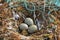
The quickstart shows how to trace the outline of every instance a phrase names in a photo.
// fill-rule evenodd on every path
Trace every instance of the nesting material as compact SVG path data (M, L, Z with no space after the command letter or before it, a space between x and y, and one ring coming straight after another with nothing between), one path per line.
M6 39L3 40L56 40L57 38L58 35L58 37L58 40L60 40L60 36L59 37L58 34L59 36L60 34L60 8L53 4L49 4L47 3L43 0L0 0L0 40L1 40L1 37ZM50 39L47 38L51 37L50 38ZM48 34L47 36L45 35ZM51 0L47 0L49 1ZM39 27L41 26L41 28ZM40 31L39 29L40 28Z
M13 4L13 2L10 2L9 6L12 6Z

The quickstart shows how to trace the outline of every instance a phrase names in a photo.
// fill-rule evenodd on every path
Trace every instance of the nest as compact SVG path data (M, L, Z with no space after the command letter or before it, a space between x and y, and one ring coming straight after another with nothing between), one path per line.
M20 3L16 2L13 3L14 7L10 7L8 3L4 1L2 1L0 0L0 1L2 4L0 7L0 39L7 40L23 40L21 39L26 40L44 40L46 36L46 38L48 38L45 40L54 40L55 36L57 40L57 36L58 36L58 40L60 40L59 34L60 36L59 32L60 33L59 29L60 31L60 26L59 28L60 24L60 10L56 11L54 11L53 9L46 7L45 10L46 11L44 15L43 12L44 14L43 9L39 9L39 7L36 6L44 5L44 4L43 0L41 0L41 4L40 2L39 4L40 0L38 3L38 1L34 2L32 1L34 3L35 3L36 9L34 12L32 12L28 10L23 6L20 5L20 6L15 7L15 4L22 4L23 2ZM28 17L33 19L34 23L34 24L38 26L41 25L42 28L39 30L39 29L35 32L31 34L27 32L29 31L25 30L21 31L19 28L19 25L24 22L25 18L29 18ZM19 15L19 18L14 18L13 14L14 16L13 12L14 14L14 12ZM58 25L56 26L58 27L53 30L52 28L55 27L52 25ZM53 10L51 13L52 14L48 15L48 11L50 11ZM48 18L54 19L54 22L50 22L50 19ZM52 30L52 32L48 32L49 28L50 29L52 29ZM31 1L30 0L28 1L31 2ZM40 23L40 24L37 23L41 22ZM35 21L38 20L37 22ZM35 11L35 15L34 13ZM42 6L42 8L43 8L43 7ZM45 18L45 19L44 20L44 18ZM46 34L47 34L48 35L46 35ZM37 8L38 8L38 9L37 9Z

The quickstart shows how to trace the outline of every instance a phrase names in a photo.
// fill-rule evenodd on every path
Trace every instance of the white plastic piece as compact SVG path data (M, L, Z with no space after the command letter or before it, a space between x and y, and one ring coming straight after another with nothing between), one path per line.
M17 14L16 13L14 17L16 18L19 18L19 15Z
M4 4L0 3L0 7L1 6Z
M12 6L13 4L13 2L11 2L10 1L9 6Z
M26 24L30 25L34 24L32 19L30 18L26 18L25 21Z
M10 30L11 28L12 30L12 26L10 26L6 28Z
M21 25L19 26L21 30L25 30L28 29L28 25L24 23L21 23L23 24L19 24Z
M30 33L34 33L33 32L37 31L37 26L35 25L31 25L28 29L29 34Z
M17 14L13 14L13 18L15 19L19 19L20 16Z

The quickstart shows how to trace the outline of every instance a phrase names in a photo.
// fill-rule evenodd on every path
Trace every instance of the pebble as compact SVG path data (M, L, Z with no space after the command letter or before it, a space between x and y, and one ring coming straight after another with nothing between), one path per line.
M30 25L34 24L32 19L30 18L26 18L25 21L26 24Z
M23 24L19 24L21 25L19 26L21 30L25 30L28 29L28 25L24 23L21 23Z

